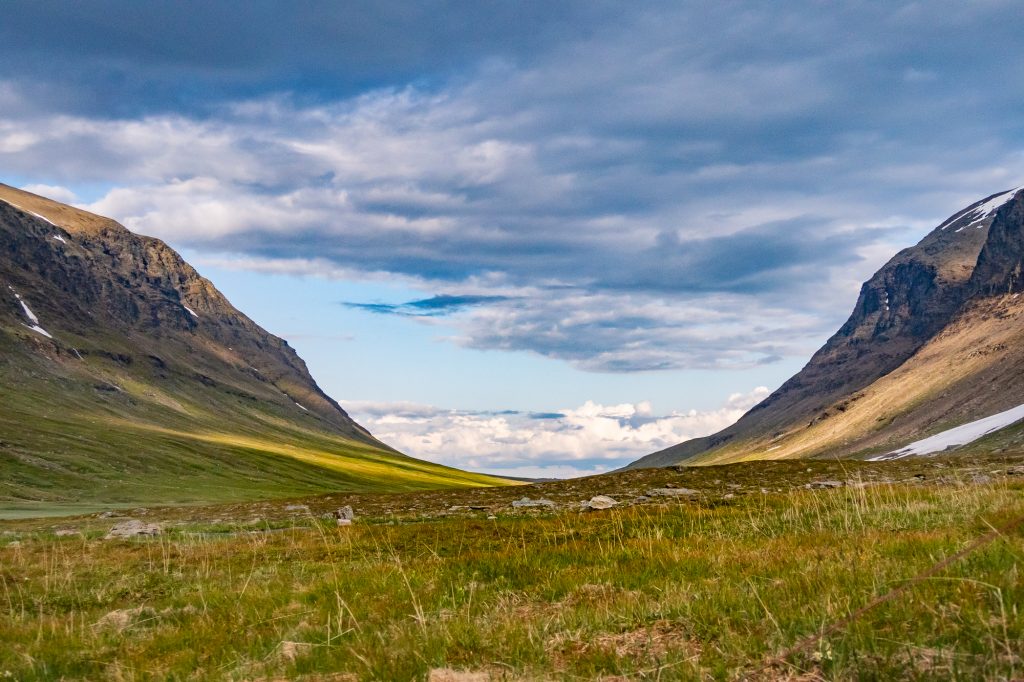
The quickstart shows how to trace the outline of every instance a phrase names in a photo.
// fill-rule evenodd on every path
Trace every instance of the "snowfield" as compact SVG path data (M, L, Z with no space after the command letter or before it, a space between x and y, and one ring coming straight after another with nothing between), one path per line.
M940 452L952 447L958 447L972 442L1016 423L1024 418L1024 404L1010 409L942 432L925 439L910 444L901 449L871 458L868 461L883 461L918 455L925 455Z

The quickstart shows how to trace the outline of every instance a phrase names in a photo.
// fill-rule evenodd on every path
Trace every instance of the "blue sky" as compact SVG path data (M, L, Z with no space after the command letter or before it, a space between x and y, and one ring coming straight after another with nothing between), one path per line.
M562 475L610 469L653 450L722 428L796 371L845 318L864 278L964 204L1021 183L1024 172L1024 14L1014 2L636 2L354 2L348 3L8 2L0 29L0 180L90 208L177 246L246 313L296 346L323 386L374 432L411 454L491 472Z

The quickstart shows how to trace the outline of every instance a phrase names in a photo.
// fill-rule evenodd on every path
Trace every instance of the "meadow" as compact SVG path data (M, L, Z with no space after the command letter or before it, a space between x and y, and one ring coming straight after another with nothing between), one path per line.
M841 488L804 487L835 468L835 463L768 463L692 470L668 469L528 487L337 498L315 497L300 503L139 511L164 525L158 537L103 540L114 519L93 516L59 521L9 521L0 525L0 679L37 680L399 680L1014 679L1024 675L1023 529L1007 530L923 581L907 581L1024 513L1024 476L1014 476L1013 460L975 459L969 471L952 465L898 462L851 469ZM525 509L508 506L514 498L569 489L568 499L610 489L618 484L620 505L607 511L580 511L578 504ZM625 490L674 482L702 489L697 496L675 500L645 499ZM365 511L352 526L339 527L321 514L344 500ZM877 597L902 587L906 591L845 623L842 619Z

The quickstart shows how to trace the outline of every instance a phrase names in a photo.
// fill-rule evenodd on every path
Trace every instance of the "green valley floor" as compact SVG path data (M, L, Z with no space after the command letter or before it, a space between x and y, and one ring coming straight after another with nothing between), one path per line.
M798 461L648 470L531 486L317 496L284 501L122 510L72 518L0 521L0 679L35 680L623 680L1012 679L1024 677L1024 528L1009 529L923 581L908 581L1024 513L1024 452L875 463ZM103 539L111 528L132 519L161 528L156 536ZM844 617L901 586L906 591L844 624ZM585 510L581 503L596 495L609 495L618 503L608 510ZM355 523L340 527L329 513L345 504L355 509Z

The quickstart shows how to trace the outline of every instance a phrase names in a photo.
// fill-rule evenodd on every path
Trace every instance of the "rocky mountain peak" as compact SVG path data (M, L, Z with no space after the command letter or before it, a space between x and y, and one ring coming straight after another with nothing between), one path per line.
M738 451L753 437L767 442L815 425L820 420L844 411L862 396L862 391L899 368L963 316L966 308L988 297L1018 293L1024 286L1024 187L995 193L962 209L936 227L916 245L899 252L864 284L849 319L810 360L805 368L730 427L712 436L683 443L638 461L632 466L654 466L675 462L724 448Z

